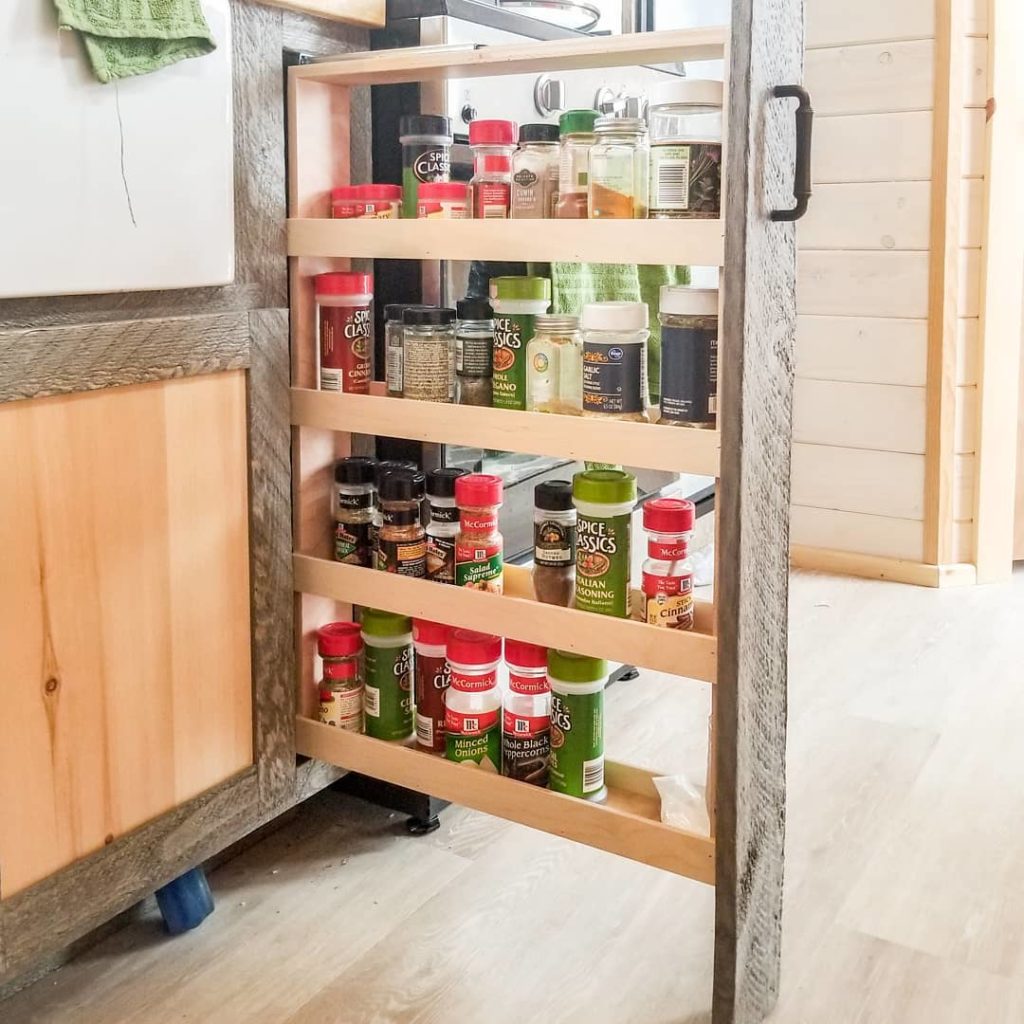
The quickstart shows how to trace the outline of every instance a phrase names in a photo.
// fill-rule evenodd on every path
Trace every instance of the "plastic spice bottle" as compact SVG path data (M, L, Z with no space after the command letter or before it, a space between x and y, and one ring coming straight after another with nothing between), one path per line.
M383 740L405 742L413 735L412 670L413 666L412 623L409 617L369 608L363 608L361 637L365 646L365 727L367 735Z
M448 467L431 470L427 475L426 494L429 511L429 520L426 530L426 577L434 581L449 584L456 583L456 540L459 530L459 514L455 497L456 481L468 472L463 469Z
M526 408L533 411L569 415L580 415L582 410L582 361L583 349L578 320L575 316L540 314L534 320L535 332L526 349L527 394Z
M642 591L644 595L645 622L657 626L682 630L692 629L694 620L693 567L688 551L695 518L695 507L692 501L684 499L662 498L646 502L643 507L643 525L648 534L647 542L648 556L642 567Z
M719 81L680 78L654 88L649 98L649 116L651 149L650 218L715 218L721 215L721 190L723 83Z
M548 763L550 751L551 699L547 678L547 648L513 639L505 639L505 658L509 675L508 690L504 698L502 730L502 775L545 787L548 781Z
M354 456L340 460L335 466L335 482L332 492L332 509L335 527L334 534L334 555L336 561L367 567L373 567L372 523L376 501L376 459Z
M568 607L572 605L575 590L577 513L573 500L572 484L568 481L550 480L537 485L534 492L534 564L532 578L537 599L544 603Z
M399 122L400 141L402 148L403 176L403 218L417 218L420 184L427 182L448 182L450 177L450 152L453 140L450 118L438 115L403 115Z
M662 286L660 294L661 354L661 379L660 422L677 426L714 429L717 421L718 324L718 293L716 289L704 289L681 286Z
M634 421L647 421L647 376L648 306L641 302L599 302L584 305L582 316L583 338L583 415Z
M448 308L431 308L420 306L412 306L404 309L402 338L403 354L402 396L407 399L447 403L453 402L455 395L455 310Z
M556 792L597 801L605 799L607 795L604 779L604 692L608 676L608 665L604 660L551 649L548 656L548 680L551 691L551 750L549 787Z
M555 209L555 217L563 219L586 219L588 215L588 190L590 163L590 152L595 140L594 127L599 114L593 110L571 110L563 113L559 120L560 140L558 198Z
M473 200L473 210L472 215L474 219L505 219L509 217L511 196L511 156L516 147L516 122L501 120L475 120L469 124L469 144L473 151L474 173L470 183Z
M595 127L596 139L590 154L589 197L589 217L597 219L646 219L648 214L649 160L649 144L646 124L642 118L610 117L598 118Z
M546 124L527 124L521 126L519 132L519 148L512 157L511 214L513 219L550 218L554 216L554 205L558 192L559 164L559 142L560 134L558 126Z
M375 483L377 491L370 534L372 557L372 563L375 568L380 568L380 556L379 535L383 522L383 513L381 507L379 492L382 478L386 475L397 470L414 473L419 472L417 464L410 460L381 460L377 462L375 473Z
M502 650L502 639L497 636L457 628L450 633L445 647L450 670L450 685L445 698L445 746L447 759L458 762L474 762L486 770L498 773L501 762L501 743L500 716L502 701L497 676Z
M341 186L332 189L330 194L331 214L332 219L349 219L357 216L357 198L358 194L356 186Z
M578 513L577 534L575 607L581 610L623 618L631 617L631 521L637 495L636 477L622 470L588 470L575 475L573 481L573 499Z
M377 538L377 569L400 575L422 578L426 575L426 542L420 514L421 504L424 494L424 476L422 472L398 468L378 474L378 496L381 513L381 523Z
M456 540L456 585L499 594L503 592L503 538L498 529L498 512L502 503L502 478L487 474L467 474L455 480L455 495L459 513L459 530Z
M494 315L491 306L483 300L467 299L457 302L456 349L456 401L461 405L490 407L493 399L493 381Z
M356 186L356 217L366 219L397 219L401 216L402 196L402 187L392 184L367 184Z
M319 364L319 389L367 395L373 374L372 359L374 345L372 308L373 296L373 277L370 273L348 272L334 272L316 275L314 287L317 310Z
M526 410L526 349L535 332L535 317L546 312L551 302L551 281L546 278L526 276L505 276L491 279L492 305L494 312L493 405L498 408Z
M362 664L363 646L359 624L352 622L338 622L325 625L317 631L318 653L323 663L323 673L319 688L319 722L354 732L362 732L364 727L364 689Z
M417 214L418 219L468 219L471 213L470 192L468 184L463 182L434 182L420 184Z
M450 672L446 655L446 644L451 630L449 626L423 619L413 619L412 628L415 657L415 727L418 749L441 755L445 752L444 723L446 694L450 684Z

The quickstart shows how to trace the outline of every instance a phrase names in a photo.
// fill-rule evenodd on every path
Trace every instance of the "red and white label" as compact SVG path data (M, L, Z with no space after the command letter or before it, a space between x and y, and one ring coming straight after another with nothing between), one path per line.
M536 676L519 674L509 665L509 688L514 692L527 695L537 695L549 692L550 687L546 673Z
M522 738L533 738L547 733L550 729L551 721L549 716L524 716L518 715L506 709L503 715L503 730L506 736Z
M498 710L467 713L455 711L450 708L446 708L444 725L445 733L450 734L468 736L480 735L494 728L498 722Z
M452 666L450 676L450 684L451 688L465 692L482 692L494 688L497 684L497 673L496 668L487 670L481 673L469 673L461 671Z

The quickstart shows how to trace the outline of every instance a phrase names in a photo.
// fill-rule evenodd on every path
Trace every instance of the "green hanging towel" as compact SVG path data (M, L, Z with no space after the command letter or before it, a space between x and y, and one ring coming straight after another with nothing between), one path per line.
M198 0L55 0L60 29L73 29L80 33L95 75L102 82L148 73L181 60L205 55L215 49L216 45Z

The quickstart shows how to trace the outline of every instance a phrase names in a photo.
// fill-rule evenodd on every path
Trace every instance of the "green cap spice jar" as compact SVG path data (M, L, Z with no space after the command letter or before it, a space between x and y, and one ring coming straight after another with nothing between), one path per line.
M577 609L624 618L630 618L631 546L631 519L637 496L636 478L624 470L601 470L579 472L573 478L573 501L577 510L576 587L575 605Z
M413 735L412 622L408 617L366 607L362 614L362 637L365 647L365 730L367 735L387 741L406 741Z
M602 800L608 795L604 782L604 691L608 676L608 665L604 660L552 649L548 654L548 681L551 691L551 749L549 786L553 791L592 800Z
M508 276L491 279L492 294L491 303L494 312L493 391L493 407L520 410L526 410L526 347L535 334L535 317L548 311L551 299L551 281L546 278L523 276Z

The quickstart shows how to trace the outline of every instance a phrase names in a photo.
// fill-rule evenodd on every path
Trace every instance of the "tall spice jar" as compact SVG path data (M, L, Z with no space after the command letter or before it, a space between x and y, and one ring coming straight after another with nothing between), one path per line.
M560 219L586 219L588 215L588 191L591 149L595 140L594 127L599 114L594 110L577 110L562 112L559 121L560 135L558 197L555 207L555 216Z
M636 504L637 488L635 476L622 470L600 470L594 469L575 474L573 481L573 498L578 514L575 607L580 610L622 618L631 618L632 514Z
M491 279L492 305L494 311L493 404L496 408L526 410L526 349L535 332L535 317L548 311L551 300L551 283L549 279L531 276L505 276Z
M663 498L647 501L643 507L643 525L647 535L648 558L643 562L641 587L644 598L644 618L647 623L661 627L682 630L692 629L694 621L694 573L692 560L689 556L689 544L695 520L695 507L692 501L686 499Z
M456 401L461 405L491 407L493 399L493 383L494 315L490 304L481 299L465 299L457 302L456 351Z
M584 305L582 316L583 338L583 416L647 422L648 382L647 376L648 306L641 302L599 302Z
M511 192L511 156L516 147L516 125L513 121L497 120L473 120L469 126L469 143L473 153L474 173L470 183L473 205L472 215L474 219L507 219L510 214Z
M718 327L718 293L716 289L705 289L682 286L662 286L660 294L661 354L661 379L660 422L675 426L714 429L717 421Z
M502 503L502 478L489 474L468 474L455 480L455 494L459 512L459 530L456 540L456 585L501 595L503 589L503 538L498 529L498 513Z
M424 496L424 476L422 472L405 470L399 468L380 475L378 494L382 520L377 539L377 569L400 575L423 579L426 573L426 548L425 531L421 521L421 503Z
M400 141L402 148L403 178L403 203L402 216L406 218L416 218L418 213L419 185L426 182L448 182L450 177L450 153L453 140L450 118L438 115L403 115L399 122Z
M454 629L449 636L445 647L450 670L450 685L446 694L445 727L446 758L456 762L472 762L491 772L499 772L501 762L501 740L500 717L502 702L497 673L502 651L502 640L499 636L462 629Z
M409 617L365 607L362 613L362 627L361 634L365 649L365 726L367 735L386 741L407 742L413 736L412 623Z
M435 754L443 754L445 750L444 723L446 694L450 684L450 670L446 655L446 644L451 630L449 626L423 619L413 619L412 629L415 658L415 683L414 687L416 739L418 749Z
M580 415L582 410L582 365L583 349L577 316L542 314L535 317L535 332L526 349L526 406L528 410L563 415Z
M502 729L502 775L539 786L546 786L548 781L548 763L550 754L551 698L547 677L547 648L513 639L505 639L505 659L508 671L508 689L503 702Z
M420 304L400 303L393 303L385 306L384 326L385 342L385 380L388 397L403 397L404 360L403 335L403 317L406 309L415 308L434 308Z
M536 485L534 493L534 564L532 575L535 594L539 602L567 607L572 606L575 588L576 560L577 511L573 501L572 483L562 480L549 480Z
M456 583L456 540L459 530L459 515L455 495L456 480L467 474L466 470L454 467L443 467L431 471L427 474L426 497L429 513L429 521L426 527L426 577L432 581L450 584Z
M367 567L373 567L372 525L376 501L376 460L368 457L353 456L339 460L335 467L332 506L334 522L334 555L336 561Z
M380 553L379 536L383 521L383 514L381 506L379 493L382 479L386 475L397 470L414 473L419 472L416 463L410 460L379 460L376 465L374 481L376 489L375 502L370 533L370 539L372 555L371 561L374 568L380 568Z
M321 627L317 632L317 649L322 662L322 677L319 686L319 721L324 724L359 733L364 729L363 645L359 624L352 622L334 622Z
M334 272L316 275L314 283L315 299L317 307L317 336L319 363L318 385L321 390L361 394L367 394L373 374L372 359L374 345L372 308L373 298L373 279L371 274L356 272Z
M432 402L452 403L455 396L455 310L448 308L432 308L412 305L403 311L403 363L402 397Z
M596 219L646 219L648 214L649 166L649 144L646 124L643 119L607 116L598 119L595 126L596 139L590 154L589 195L589 217Z
M519 128L519 148L512 156L511 212L512 219L536 219L553 217L558 191L559 165L559 141L560 135L558 126L546 124L525 124Z
M600 801L606 798L604 743L604 693L608 677L608 665L604 660L552 649L548 656L548 680L551 691L551 730L550 787L553 791L589 800Z

